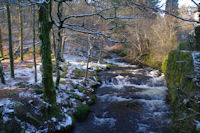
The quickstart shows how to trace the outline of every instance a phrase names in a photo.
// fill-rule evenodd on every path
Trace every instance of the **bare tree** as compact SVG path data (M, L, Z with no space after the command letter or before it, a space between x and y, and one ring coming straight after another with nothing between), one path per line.
M1 33L1 24L0 26L0 56L3 58L4 57L3 50L2 38Z
M33 18L32 23L33 37L33 52L34 64L35 76L34 80L35 78L35 84L37 81L37 68L36 57L35 44L35 35L36 37L35 30L35 17L36 19L35 10L35 5L32 6Z
M13 50L12 46L13 48L12 43L12 36L11 23L10 10L10 6L8 2L7 7L7 15L8 25L9 39L9 50L10 64L10 72L11 70L10 74L13 79L14 77L14 63L13 54Z
M18 6L19 16L19 30L20 28L19 32L20 30L19 35L19 39L20 53L20 60L22 63L23 59L23 26L22 13L22 9L21 5Z

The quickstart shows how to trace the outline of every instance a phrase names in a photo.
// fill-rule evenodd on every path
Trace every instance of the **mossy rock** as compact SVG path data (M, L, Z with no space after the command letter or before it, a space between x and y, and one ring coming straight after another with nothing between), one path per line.
M60 80L60 84L65 85L67 84L65 80Z
M107 70L109 70L115 65L113 64L107 64L106 67Z
M172 132L182 132L180 131L196 132L195 126L196 125L192 124L194 119L198 119L200 117L192 114L195 112L188 111L188 107L198 112L199 108L199 105L194 101L192 100L196 99L191 97L194 97L200 94L199 87L197 87L193 79L194 78L187 78L189 77L193 77L193 75L195 75L194 69L193 62L192 52L188 52L176 50L174 50L169 53L168 57L166 57L162 64L162 71L164 72L165 76L168 86L169 90L168 90L170 97L170 101L173 113L172 118L172 124L173 122L172 128ZM191 116L191 117L182 121L177 120L185 117L186 116ZM188 101L186 102L182 102L186 100L184 99L188 99Z
M63 72L65 73L60 74L60 78L65 78L67 74L67 72Z
M97 98L95 94L94 94L92 95L91 95L89 100L88 103L90 105L92 105L96 103Z
M85 76L85 71L77 68L74 70L75 77L81 77Z
M31 114L28 112L26 114L26 118L29 122L30 120L32 124L33 123L35 125L40 126L42 124L40 120L39 120Z
M86 89L79 86L78 89L78 91L82 93L82 92Z
M79 121L83 121L88 117L89 111L89 106L86 104L81 104L75 108L75 112L73 114L75 118Z
M71 79L79 79L79 77L71 77Z
M99 67L96 67L96 71L97 73L102 71L103 70Z
M7 122L7 123L0 125L0 133L2 130L2 133L5 133L3 132L8 133L20 133L24 131L24 129L23 129L21 124L15 120L14 121L14 117L12 120Z
M71 97L79 100L83 102L83 97L75 93L73 93L72 92Z

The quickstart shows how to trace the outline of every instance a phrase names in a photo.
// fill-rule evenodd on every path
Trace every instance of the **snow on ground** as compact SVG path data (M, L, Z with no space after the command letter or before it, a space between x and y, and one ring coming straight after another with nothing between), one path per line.
M79 105L80 100L78 99L83 99L82 103L85 105L90 98L87 94L85 89L83 85L84 76L77 79L73 79L70 77L74 76L74 70L79 69L85 71L86 69L86 65L87 59L83 57L78 56L64 55L65 62L60 65L66 72L66 76L60 78L63 83L59 84L59 88L60 89L56 90L57 105L61 107L61 111L64 117L61 121L56 118L52 118L49 120L44 122L44 125L41 125L39 130L33 125L28 122L20 120L20 118L14 117L19 123L23 123L26 133L31 133L35 132L39 133L44 132L48 132L48 123L55 123L56 130L59 130L65 127L72 125L72 119L70 115L69 117L69 112L73 112L75 107ZM0 84L0 90L15 90L19 89L21 83L26 85L27 89L25 89L21 92L18 93L18 98L21 99L28 99L28 101L24 101L33 106L34 111L33 112L37 115L41 115L41 110L40 112L41 105L48 105L43 99L43 94L36 94L33 89L28 86L34 85L34 67L19 66L21 67L15 67L15 79L10 78L10 73L8 69L5 71L5 75L6 85ZM11 119L9 114L14 114L14 106L17 102L16 99L9 98L0 99L0 114L1 112L1 108L3 109L2 114L4 122L5 123ZM88 71L95 73L95 70L100 69L105 69L108 65L95 63L90 63L89 66L90 70ZM42 78L42 74L40 70L41 63L37 63L37 76L38 78L37 85L41 86ZM91 87L94 83L98 83L96 77L94 76L89 80L89 84L87 87L87 91L95 91ZM38 103L38 106L32 104L36 99ZM53 79L55 83L56 76L57 75L53 74ZM61 71L60 70L61 74L65 73L65 72ZM20 101L19 103L23 105Z

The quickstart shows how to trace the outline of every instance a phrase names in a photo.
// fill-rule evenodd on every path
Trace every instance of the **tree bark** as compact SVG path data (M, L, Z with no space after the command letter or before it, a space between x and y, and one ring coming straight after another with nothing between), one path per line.
M60 53L61 51L60 52L61 48L60 48L62 43L61 32L61 28L58 28L57 43L56 58L56 89L58 89L60 80L60 68L59 67L61 59Z
M1 32L1 25L0 27L0 55L3 59L4 58L3 51L2 39Z
M59 2L58 5L58 9L57 14L58 18L60 21L60 26L58 28L57 39L57 43L56 58L56 77L57 75L56 80L56 89L58 89L60 80L60 68L59 64L60 66L61 56L61 52L62 38L61 34L62 28L61 17L62 19L62 2Z
M44 100L51 106L48 106L48 110L49 108L52 112L53 111L52 109L56 108L56 91L53 84L52 68L51 53L51 49L50 34L51 26L52 26L49 20L50 20L50 11L51 1L48 3L43 3L39 8L39 21L40 25L39 30L39 36L42 43L41 48L42 69L42 83L44 91ZM51 113L50 111L49 113Z
M37 83L37 67L36 58L35 45L35 6L34 4L32 8L33 12L33 18L32 23L33 37L33 53L34 63L34 67L35 73L34 71L35 75L34 73L35 77L34 80L35 78L35 83Z
M100 45L100 51L98 60L98 64L101 64L102 56L103 44L103 39L101 45L100 43L101 47Z
M19 23L20 27L19 38L19 42L20 44L19 43L20 49L20 61L23 61L23 24L22 20L23 22L22 17L22 8L19 4L19 9L18 7L19 13Z
M53 44L53 49L55 60L56 58L56 39L54 29L52 27L52 32Z
M1 61L0 62L0 73L1 83L6 84L5 80L4 75L3 67Z
M12 36L11 23L11 19L10 12L9 3L7 6L7 14L8 26L9 40L9 49L10 63L10 72L11 70L10 74L13 79L14 77L14 62L13 55L12 40Z
M89 43L88 56L87 64L85 76L85 80L84 81L85 85L87 85L88 77L88 72L90 60L92 52L92 48L93 48L90 38L90 35L88 41Z

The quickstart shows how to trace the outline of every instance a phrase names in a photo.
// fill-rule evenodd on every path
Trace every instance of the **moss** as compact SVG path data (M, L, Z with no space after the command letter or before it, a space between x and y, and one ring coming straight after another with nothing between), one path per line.
M85 74L84 70L83 70L76 68L74 71L75 77L83 77Z
M141 55L140 60L141 60L143 64L141 65L145 65L158 69L160 69L162 65L162 62L160 61L155 60L152 55L146 54L142 56Z
M164 59L162 63L161 69L164 74L166 74L167 68L168 56L168 54Z
M68 73L63 72L65 73L60 74L60 78L65 78L67 74Z
M67 84L66 81L62 80L61 79L60 84L66 85Z
M79 79L79 77L71 77L71 79Z
M195 34L194 38L195 38L196 49L199 50L200 50L200 26L196 26L198 27L195 27Z
M172 132L180 132L180 128L182 131L195 132L195 126L196 125L192 124L194 119L198 119L198 116L194 115L192 111L188 111L188 108L198 111L199 105L195 103L192 99L196 99L192 97L194 97L200 93L198 88L194 82L193 78L191 78L195 75L193 63L193 60L191 52L182 52L178 50L174 50L169 53L168 57L166 57L162 64L162 71L164 72L166 80L168 85L170 98L171 99L170 101L173 113L172 118ZM186 116L192 116L187 119L183 120L179 120L185 117ZM183 102L186 101L188 102Z
M129 55L129 53L127 49L123 49L119 48L121 49L113 49L112 52L122 57L124 57L128 55Z
M81 87L78 87L78 91L81 92L83 92L85 89Z
M72 92L71 97L81 101L82 103L84 101L82 96L79 95L75 93L73 93Z
M34 66L32 65L27 65L24 67L28 68L32 68Z
M165 72L166 79L168 83L170 88L176 88L180 87L183 83L187 82L191 85L188 85L189 88L187 89L191 88L193 83L192 82L188 82L186 76L188 75L192 75L196 74L194 72L193 61L191 53L187 52L181 52L177 50L176 50L169 53L168 58L167 60L164 60L162 67L164 74Z
M90 99L88 103L90 105L92 105L96 103L97 98L95 94L94 94L90 96Z
M86 104L80 104L79 106L75 108L74 116L78 121L82 121L86 119L88 117L89 111L89 106Z
M96 72L101 72L103 70L99 67L96 67Z
M26 120L27 118L29 122L30 120L32 124L33 123L35 125L40 126L41 124L41 123L38 119L28 112L26 114Z

